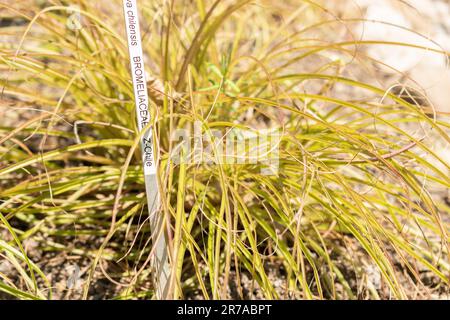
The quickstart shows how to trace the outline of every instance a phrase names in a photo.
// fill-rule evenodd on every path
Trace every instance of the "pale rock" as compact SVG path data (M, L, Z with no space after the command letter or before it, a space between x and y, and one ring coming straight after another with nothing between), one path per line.
M408 84L413 87L417 87L420 91L425 92L428 99L437 112L441 112L450 113L450 69L443 66L438 66L431 63L422 63L411 69L409 75L415 82L409 81Z
M450 18L450 4L444 1L434 0L408 0L406 5L398 1L382 0L354 0L358 5L365 9L365 19L380 21L406 28L402 29L394 26L367 21L356 29L362 40L370 40L399 42L422 46L431 49L450 50ZM438 112L450 112L450 73L446 60L442 54L424 50L398 46L372 45L366 50L370 56L409 76L414 81L407 81L407 84L425 92L428 98ZM416 33L406 30L413 29Z

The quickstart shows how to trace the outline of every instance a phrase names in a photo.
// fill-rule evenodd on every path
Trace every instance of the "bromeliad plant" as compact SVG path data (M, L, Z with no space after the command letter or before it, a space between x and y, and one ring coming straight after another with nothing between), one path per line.
M433 192L450 187L449 165L434 152L436 146L449 144L448 121L440 115L430 116L430 110L372 80L378 67L388 67L363 53L365 45L414 46L404 43L392 43L358 40L357 34L344 41L336 39L337 30L346 29L361 21L337 19L318 2L298 0L284 1L277 4L263 1L198 1L140 1L154 122L153 128L158 142L162 203L161 211L168 223L173 280L172 297L235 298L297 298L314 299L430 297L433 290L447 290L449 269L448 226L449 208ZM1 29L1 96L0 237L0 290L20 299L40 299L60 297L70 290L56 289L40 257L48 251L88 259L89 263L80 273L84 283L79 297L95 298L91 286L105 278L117 291L103 298L153 298L149 261L153 255L139 155L128 61L120 1L80 1L72 8L69 1L32 1L32 5L2 4L0 11L14 23ZM173 155L184 148L171 138L177 129L190 127L199 122L203 134L218 128L225 134L235 128L257 132L279 130L278 171L263 175L264 162L233 164L219 161L197 162L173 161ZM8 114L19 114L20 121L8 122ZM436 282L433 287L425 283L424 275ZM449 53L433 50L444 57Z

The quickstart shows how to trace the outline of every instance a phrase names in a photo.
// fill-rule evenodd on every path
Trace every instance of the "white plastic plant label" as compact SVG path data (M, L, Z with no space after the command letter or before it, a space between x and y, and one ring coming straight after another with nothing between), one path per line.
M151 121L151 115L149 109L149 100L147 88L147 84L144 65L144 58L142 48L138 14L136 1L128 1L123 1L124 5L125 18L131 67L138 125L139 131L142 131ZM153 137L152 130L148 129L141 141L143 166L144 165L144 174L156 174L156 170L155 157L153 147Z
M141 142L143 167L146 193L148 205L154 250L154 255L152 258L153 278L157 299L167 299L170 282L170 268L168 256L167 240L164 231L164 220L162 215L159 210L160 206L160 199L157 175L157 166L155 159L152 130L148 129L142 137ZM123 0L124 14L129 51L131 69L138 126L140 132L151 123L152 119L149 109L149 101L145 71L137 5L136 0Z

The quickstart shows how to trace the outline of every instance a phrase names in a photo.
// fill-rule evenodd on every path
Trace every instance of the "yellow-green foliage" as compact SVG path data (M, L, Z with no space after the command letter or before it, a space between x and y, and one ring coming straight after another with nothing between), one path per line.
M429 270L444 288L448 282L448 209L430 190L449 187L448 164L429 147L438 142L449 144L448 120L427 116L421 107L396 96L387 86L372 83L372 70L383 63L364 55L364 47L381 43L338 38L337 30L357 22L338 19L322 6L327 3L302 0L278 1L149 1L138 1L142 12L143 43L152 84L154 128L159 146L162 212L170 222L172 265L175 273L174 298L197 295L207 298L228 298L230 282L237 287L238 297L250 297L253 285L264 298L342 299L364 297L375 299L382 297L409 298L411 283L422 289L420 270ZM128 59L120 1L77 1L81 6L69 8L70 1L35 1L0 4L1 12L27 24L0 28L0 36L7 40L0 44L1 112L30 115L19 123L0 123L0 231L11 236L0 240L0 259L12 264L22 281L15 281L0 272L0 290L19 298L32 299L51 298L53 287L23 243L31 239L38 244L36 250L63 252L91 258L92 265L85 275L84 298L90 298L89 287L105 263L120 267L109 278L124 285L116 298L152 298L148 260L151 248L145 205L143 179L136 144L137 139ZM170 139L175 129L190 127L199 120L204 133L211 129L276 129L281 132L278 173L271 175L261 175L262 163L244 164L211 163L175 164L170 157L179 146ZM365 275L369 266L381 275L384 292ZM67 20L80 15L82 28L68 28ZM114 235L104 240L117 213ZM273 273L283 279L281 286L274 286ZM409 46L400 42L383 45Z

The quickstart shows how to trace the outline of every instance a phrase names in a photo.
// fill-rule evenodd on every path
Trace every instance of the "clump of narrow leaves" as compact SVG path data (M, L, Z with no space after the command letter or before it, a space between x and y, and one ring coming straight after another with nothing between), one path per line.
M357 22L338 19L318 2L294 0L277 3L243 0L180 2L140 1L154 122L152 129L157 137L162 201L160 214L166 217L173 277L172 297L233 298L297 298L314 299L430 297L431 293L448 289L449 259L449 209L437 192L449 188L449 164L435 153L435 146L449 144L448 119L440 115L430 116L429 110L389 89L390 84L373 83L371 73L385 65L363 53L368 45L411 46L406 43L389 43L340 39L333 32ZM17 23L1 28L0 67L1 71L0 170L0 261L9 272L0 270L0 290L20 299L43 299L63 296L70 288L55 288L45 267L48 254L82 257L87 264L82 270L79 297L94 298L91 288L104 279L117 288L108 298L153 298L150 261L153 256L140 161L127 52L120 1L79 1L80 7L68 7L69 2L31 1L32 5L16 3L0 5L0 11ZM277 132L275 169L262 160L221 162L219 150L212 148L209 161L176 161L175 155L183 154L186 145L173 138L178 129L193 129L197 123L201 134L217 141L226 138L230 131L251 132L258 137L270 132ZM20 121L7 120L10 113L18 114ZM116 216L113 237L106 237ZM239 155L251 159L251 149ZM223 133L221 137L212 137L212 131ZM79 24L67 23L77 17ZM433 50L444 57L449 53Z

